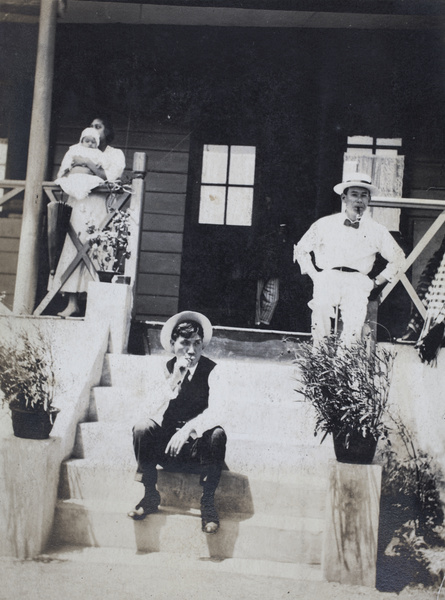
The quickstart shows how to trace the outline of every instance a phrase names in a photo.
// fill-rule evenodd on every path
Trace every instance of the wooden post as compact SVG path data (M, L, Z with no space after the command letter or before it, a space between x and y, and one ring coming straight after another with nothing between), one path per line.
M145 153L139 152L135 152L133 160L133 177L132 184L133 192L131 197L130 216L130 222L131 232L128 249L131 253L130 258L125 261L125 276L130 278L133 294L133 302L135 297L137 271L141 234L143 215L145 184L144 180L146 169L147 157ZM132 311L134 310L134 303Z
M43 207L43 196L42 183L46 174L50 127L56 20L57 14L57 0L41 0L37 54L31 124L22 223L13 311L17 314L31 314L34 306L37 283L38 270L40 225Z

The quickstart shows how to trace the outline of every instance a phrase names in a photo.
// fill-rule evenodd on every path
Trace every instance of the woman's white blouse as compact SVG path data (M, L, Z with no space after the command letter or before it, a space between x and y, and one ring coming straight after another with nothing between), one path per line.
M108 181L115 181L121 177L123 172L125 168L125 156L122 150L109 146L107 146L103 152L106 158L108 165L105 171Z

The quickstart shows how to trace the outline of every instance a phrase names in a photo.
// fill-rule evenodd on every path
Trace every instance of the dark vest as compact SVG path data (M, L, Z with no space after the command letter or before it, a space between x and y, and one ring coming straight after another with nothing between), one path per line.
M216 363L206 357L201 356L191 381L184 381L177 397L171 400L164 414L162 425L164 427L180 427L203 412L208 406L209 389L208 378ZM172 374L176 358L174 358L167 362L167 370Z

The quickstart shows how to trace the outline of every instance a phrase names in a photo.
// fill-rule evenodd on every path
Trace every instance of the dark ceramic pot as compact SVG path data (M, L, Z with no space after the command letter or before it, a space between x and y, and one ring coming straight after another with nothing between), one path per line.
M42 410L32 411L10 405L14 435L19 438L34 439L47 439L53 427L55 420L60 409L52 407L49 413Z
M370 435L363 437L360 432L354 431L349 434L348 447L346 447L346 432L338 432L333 434L334 449L337 461L345 463L360 464L371 464L375 455L377 444L377 439Z
M116 274L114 271L97 271L97 272L100 282L112 283L111 282L113 278Z

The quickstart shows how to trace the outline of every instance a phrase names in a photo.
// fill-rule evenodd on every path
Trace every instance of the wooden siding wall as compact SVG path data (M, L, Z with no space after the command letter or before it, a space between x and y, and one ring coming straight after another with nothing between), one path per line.
M0 294L6 293L3 303L12 311L18 258L18 253L22 220L19 215L11 215L4 218L0 216Z
M177 311L178 307L186 195L189 158L189 132L159 130L150 132L146 139L147 167L143 225L139 262L137 294L135 306L137 319L146 320L165 320Z
M126 157L126 174L131 175L134 152L145 152L147 156L147 173L145 181L145 192L144 209L138 269L138 278L135 305L135 317L139 320L157 320L164 321L178 310L179 290L189 155L189 130L156 124L133 131L116 130L116 136L112 145L124 150ZM78 141L81 127L65 127L58 132L52 176L55 177L61 161L68 147Z

